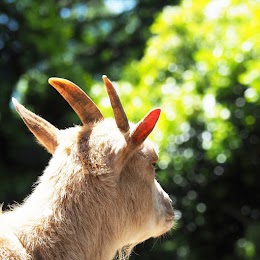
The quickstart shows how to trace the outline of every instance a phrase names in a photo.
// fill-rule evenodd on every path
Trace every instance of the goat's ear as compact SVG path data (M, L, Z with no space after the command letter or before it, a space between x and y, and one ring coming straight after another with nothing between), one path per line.
M53 154L58 144L57 136L59 130L47 121L39 116L30 111L23 106L14 98L12 100L15 108L23 120L26 125L29 129L32 132L39 142L42 145L46 148L49 153Z
M157 109L152 110L139 122L131 133L126 140L125 146L122 149L117 159L114 163L115 168L115 172L119 172L120 173L125 163L145 140L152 131L154 128L159 118L161 111L162 110L157 108Z
M152 110L138 123L136 127L132 133L130 137L130 139L135 146L138 146L144 142L144 141L152 131L154 128L159 118L161 111L162 110L158 108L153 110Z

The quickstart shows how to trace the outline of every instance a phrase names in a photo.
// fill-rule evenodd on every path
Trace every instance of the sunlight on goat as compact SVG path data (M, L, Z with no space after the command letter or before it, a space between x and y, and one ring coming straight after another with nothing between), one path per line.
M81 119L82 125L60 130L47 121L28 110L13 98L13 103L24 122L40 143L52 156L51 160L36 184L34 190L22 204L13 206L11 210L4 212L0 215L0 259L28 260L33 259L79 260L83 259L108 260L117 257L121 259L128 259L134 246L148 238L161 236L172 228L174 220L174 214L171 200L155 179L154 165L157 161L158 157L155 146L147 138L155 126L160 115L160 109L151 110L138 124L129 123L119 98L112 84L107 77L103 76L104 81L116 121L104 119L102 113L88 96L78 87L70 81L59 78L50 78L49 82L63 97L70 105Z

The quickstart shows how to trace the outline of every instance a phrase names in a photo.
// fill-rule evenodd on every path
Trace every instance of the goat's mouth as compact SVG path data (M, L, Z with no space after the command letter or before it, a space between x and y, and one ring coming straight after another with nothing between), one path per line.
M172 206L171 208L166 211L166 213L165 220L167 224L169 224L173 225L173 224L175 217L174 210Z
M170 215L172 216L167 216L165 220L166 224L166 225L169 229L172 228L174 221L174 215Z
M165 225L168 230L167 231L171 229L173 226L175 218L175 216L173 208L172 208L166 212L165 221Z
M153 236L154 238L159 237L163 235L172 229L172 228L174 224L174 215L167 215L164 219L162 224L161 229L159 233Z

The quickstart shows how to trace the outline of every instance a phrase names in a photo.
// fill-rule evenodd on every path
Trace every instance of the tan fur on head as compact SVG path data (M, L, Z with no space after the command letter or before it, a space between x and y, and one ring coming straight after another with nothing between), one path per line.
M160 109L151 110L137 125L129 123L117 94L112 84L107 78L103 77L115 116L115 121L104 119L101 113L89 97L74 84L64 79L53 78L49 81L61 94L65 98L82 120L83 126L77 126L63 130L56 129L48 122L32 113L15 101L15 106L28 127L40 142L53 156L31 195L25 200L23 204L0 216L0 237L0 255L13 254L13 259L37 259L78 260L85 259L106 260L113 259L117 253L119 259L128 258L134 246L148 238L162 235L172 227L174 216L170 198L163 190L156 180L153 165L157 161L158 157L155 146L150 141L146 139L155 126L160 114Z

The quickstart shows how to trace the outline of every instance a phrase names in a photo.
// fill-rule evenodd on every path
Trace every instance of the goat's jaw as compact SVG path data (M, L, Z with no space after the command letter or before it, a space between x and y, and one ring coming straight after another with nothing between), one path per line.
M164 227L161 231L161 232L154 236L152 237L154 238L159 237L163 235L171 230L174 224L174 217L171 217L171 219L166 218L165 222Z
M167 214L162 216L157 219L152 219L148 220L144 228L144 231L142 232L141 233L139 229L138 231L140 234L141 235L137 238L136 236L135 239L129 244L137 244L141 243L150 238L156 238L161 236L168 232L173 228L174 224L174 215L173 210L171 214L167 213ZM135 232L135 236L136 234L138 232Z

